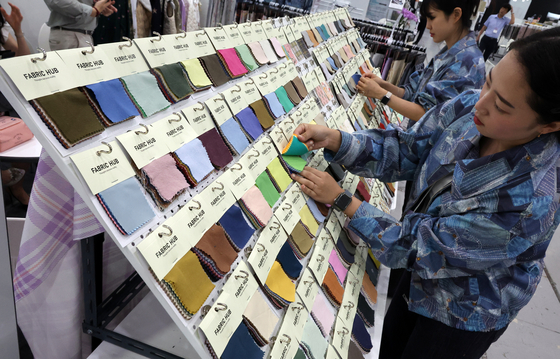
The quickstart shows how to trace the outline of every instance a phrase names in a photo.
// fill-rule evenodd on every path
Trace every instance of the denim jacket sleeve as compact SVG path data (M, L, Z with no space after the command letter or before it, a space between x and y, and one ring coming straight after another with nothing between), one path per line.
M534 209L541 214L537 216L527 210L515 212L499 212L490 216L483 213L468 212L451 216L439 217L421 213L413 213L406 215L402 223L366 202L361 205L352 218L349 227L370 244L374 255L384 264L392 268L406 268L414 271L423 279L443 278L469 276L478 271L482 271L495 266L506 268L514 265L520 261L542 259L550 241L550 235L545 235L558 226L557 204L549 200L535 199L528 208ZM538 234L533 231L536 227L540 228ZM504 226L504 222L512 225Z
M461 96L439 105L426 113L413 127L406 132L399 128L390 128L384 131L379 129L359 131L350 134L342 132L342 140L340 148L336 154L331 151L325 150L325 157L328 161L332 161L344 166L352 173L367 177L374 177L386 182L392 182L402 180L412 180L415 172L422 159L429 154L432 147L444 130L455 117L465 106L474 104L472 93L466 93Z

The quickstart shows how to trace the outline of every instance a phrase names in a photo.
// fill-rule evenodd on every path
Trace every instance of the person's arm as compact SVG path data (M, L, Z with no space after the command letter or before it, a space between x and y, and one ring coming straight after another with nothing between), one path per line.
M511 19L509 23L510 25L515 23L515 16L513 11L513 7L511 10Z
M477 43L480 42L480 39L487 28L486 24L485 26L484 24L480 31L478 35L476 41L477 39Z
M96 2L91 6L79 2L75 0L44 0L49 9L62 15L75 18L78 20L84 17L96 17L111 8L114 3L114 0L100 0Z
M21 24L23 20L23 17L18 7L8 2L11 8L11 12L9 15L3 7L0 7L0 11L2 15L6 21L13 29L15 34L15 39L10 33L4 44L4 48L14 52L16 56L27 55L31 53L28 47L27 42L21 28Z
M362 77L357 85L357 89L363 94L368 97L371 97L380 100L387 94L388 89L392 89L396 91L397 96L391 98L387 105L394 110L413 121L418 121L426 112L423 107L416 103L405 100L402 98L406 91L393 85L389 86L384 80L383 84L386 88L382 87L378 82L373 79L366 77Z

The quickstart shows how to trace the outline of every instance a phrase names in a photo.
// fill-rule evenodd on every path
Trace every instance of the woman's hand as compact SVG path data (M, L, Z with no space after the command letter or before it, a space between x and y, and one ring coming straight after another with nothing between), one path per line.
M299 175L293 174L292 178L300 184L303 192L315 200L319 202L332 205L335 199L344 191L338 184L332 176L325 172L306 166Z
M373 73L366 73L361 76L367 78L374 80L377 83L382 87L384 87L383 85L385 84L385 80L378 76Z
M315 149L326 148L336 153L340 147L342 136L338 130L334 130L324 126L319 125L301 124L294 131L294 135L311 150Z
M377 99L383 98L387 92L387 90L383 89L376 79L373 79L369 77L362 76L357 84L357 88L360 93L367 97L371 97Z
M8 3L11 9L11 13L8 15L6 11L3 7L0 7L0 11L2 14L4 18L13 29L16 36L21 33L21 24L23 20L23 17L18 7L10 3Z

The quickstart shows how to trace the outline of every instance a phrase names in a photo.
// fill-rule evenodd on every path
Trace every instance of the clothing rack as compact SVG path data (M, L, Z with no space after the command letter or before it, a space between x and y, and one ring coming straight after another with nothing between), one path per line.
M377 35L389 38L392 36L393 40L397 41L408 42L408 36L414 36L414 33L410 30L395 28L394 31L392 26L381 24L368 20L352 19L358 28L363 37L369 35Z

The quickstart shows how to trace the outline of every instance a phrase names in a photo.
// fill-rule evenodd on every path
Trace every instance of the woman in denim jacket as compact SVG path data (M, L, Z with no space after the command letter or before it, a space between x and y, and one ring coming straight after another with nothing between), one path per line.
M431 358L479 358L502 333L535 293L543 271L543 259L551 238L559 223L560 177L560 72L557 68L557 60L560 56L560 28L554 28L517 41L511 45L511 50L488 75L482 91L472 90L432 109L407 132L398 129L361 131L349 134L319 126L302 125L295 131L301 141L314 148L325 147L325 158L345 166L353 173L386 181L413 180L411 204L429 187L448 175L452 175L450 186L435 195L429 207L421 213L405 212L402 222L355 197L344 211L351 219L348 227L366 241L379 261L392 268L406 268L408 276L402 280L391 304L385 321L380 358ZM319 201L332 204L343 191L333 179L325 173L306 167L296 179L306 194Z
M446 46L432 59L426 68L415 72L411 75L409 83L403 87L398 87L382 79L371 73L363 76L357 85L357 89L366 96L378 99L399 113L413 121L417 121L428 111L435 106L455 97L463 92L473 89L480 89L484 83L485 73L485 65L482 53L477 45L475 33L470 31L472 14L478 14L479 0L424 0L421 9L421 15L427 19L427 27L435 43L445 42Z

